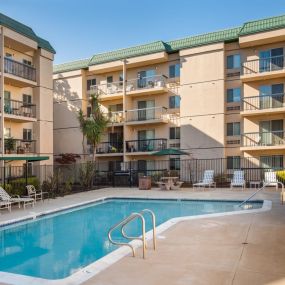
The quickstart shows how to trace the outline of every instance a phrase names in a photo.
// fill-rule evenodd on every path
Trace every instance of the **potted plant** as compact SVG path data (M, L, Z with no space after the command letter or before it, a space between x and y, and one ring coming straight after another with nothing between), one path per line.
M11 153L11 150L12 152L15 148L15 139L14 141L13 137L7 137L9 138L5 138L5 152L7 153Z

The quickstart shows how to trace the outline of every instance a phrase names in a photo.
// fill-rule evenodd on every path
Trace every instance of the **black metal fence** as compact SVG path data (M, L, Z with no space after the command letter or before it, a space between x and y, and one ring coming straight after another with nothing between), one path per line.
M264 178L264 172L271 170L284 170L281 166L275 169L269 166L261 166L257 158L238 158L231 160L224 158L219 159L199 159L177 160L175 164L170 160L135 161L123 162L116 161L102 162L92 162L63 165L44 165L40 166L32 165L7 167L0 169L0 180L2 185L12 194L25 194L25 188L26 184L33 184L37 187L41 187L44 190L50 192L52 196L64 195L70 193L74 193L96 188L107 187L122 187L124 186L137 187L139 178L146 175L151 177L153 185L164 176L174 176L183 181L185 186L189 186L203 179L204 170L214 170L214 177L217 187L229 187L233 174L235 170L244 170L246 181L248 185L250 181L262 181ZM278 179L284 183L282 176L278 174Z

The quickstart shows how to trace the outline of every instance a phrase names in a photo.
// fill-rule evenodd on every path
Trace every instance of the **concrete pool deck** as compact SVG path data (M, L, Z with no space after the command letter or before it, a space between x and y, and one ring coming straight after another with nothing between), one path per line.
M140 256L134 258L127 256L84 283L86 285L111 285L146 284L150 285L167 284L187 285L192 284L251 284L269 284L274 285L285 284L285 206L280 205L280 193L272 189L257 195L255 199L266 199L272 201L272 210L265 212L210 218L180 222L166 231L157 238L158 248L155 252L151 249L147 251L147 257L144 261ZM19 209L13 208L12 213L2 211L0 222L18 218L28 214L42 212L98 198L111 196L124 197L128 196L137 197L207 199L242 200L250 195L254 190L241 191L237 189L233 191L226 189L209 190L205 191L200 190L195 192L191 189L185 189L177 191L139 191L135 189L114 189L110 188L72 195L36 204L35 208Z

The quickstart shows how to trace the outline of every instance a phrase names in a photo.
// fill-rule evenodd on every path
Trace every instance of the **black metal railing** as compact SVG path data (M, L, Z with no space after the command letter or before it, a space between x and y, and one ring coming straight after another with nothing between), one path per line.
M241 135L242 139L242 146L248 147L267 146L274 146L283 145L285 144L284 135L284 131L273 131L271 132L261 132L245 133Z
M284 57L285 56L281 55L279 56L275 56L266 58L262 58L254 60L247 61L243 63L243 74L255 74L280 70L284 69Z
M36 118L36 105L34 104L22 102L23 101L11 100L5 99L4 102L4 110L5 114L9 114L19 116L29 117L32 118Z
M242 99L243 103L243 109L244 111L255 110L260 110L278 108L284 107L284 96L283 92L278 94L262 95L259 96L245 97Z
M122 153L123 151L123 142L103 142L99 144L98 144L96 148L96 154L116 153Z
M146 139L144 140L134 140L126 141L126 152L130 153L131 152L146 152L157 151L162 150L167 148L167 139Z
M9 138L5 138L4 143L5 154L19 154L32 153L36 153L36 141L34 140L26 140Z
M26 79L33 81L36 81L36 70L35 68L31 66L14 60L9 58L4 58L4 69L5 73L13 74L13 75Z

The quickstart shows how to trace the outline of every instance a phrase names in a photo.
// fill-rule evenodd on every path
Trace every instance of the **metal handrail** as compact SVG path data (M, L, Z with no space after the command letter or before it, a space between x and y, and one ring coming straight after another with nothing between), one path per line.
M250 200L253 197L258 193L263 190L267 186L271 184L271 182L267 182L269 183L264 183L264 185L260 188L256 190L253 194L237 206L240 207ZM284 184L278 181L274 182L275 183L280 184L282 187L282 196L284 192Z
M131 248L133 256L134 258L135 256L135 250L133 246L129 243L123 242L117 242L112 239L112 232L117 228L121 227L121 233L124 238L132 240L141 240L143 245L143 257L144 259L146 255L145 251L147 247L146 243L145 230L145 220L143 216L144 213L148 213L150 214L152 219L153 237L153 248L155 251L156 247L156 220L154 212L148 209L144 209L138 213L133 213L123 220L115 225L110 229L108 233L108 237L110 242L116 245L121 245L121 246L125 245ZM136 218L140 218L142 222L142 235L137 237L128 236L125 232L124 229L127 224L132 221L136 219Z

